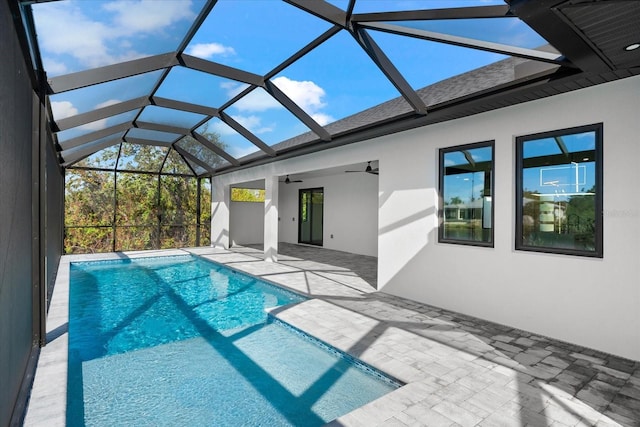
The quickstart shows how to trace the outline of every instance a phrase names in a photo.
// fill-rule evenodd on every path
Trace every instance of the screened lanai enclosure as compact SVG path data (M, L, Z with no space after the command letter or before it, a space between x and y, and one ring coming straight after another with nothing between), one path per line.
M525 328L531 318L544 336L547 325L589 328L588 309L574 313L579 322L562 322L551 298L519 309L512 302L525 297L512 289L529 290L532 302L549 280L536 280L534 273L554 271L572 283L566 265L583 275L579 287L563 296L576 307L593 307L617 292L600 293L600 282L611 282L610 274L627 274L636 262L615 262L636 253L624 246L637 211L631 180L610 175L633 171L634 146L623 138L636 133L633 122L617 104L607 110L587 96L634 83L640 73L639 1L627 0L389 0L0 0L0 254L0 426L21 418L40 347L46 343L47 292L52 288L63 254L204 246L229 247L232 188L255 190L265 254L277 253L278 233L297 237L299 191L322 187L324 235L308 241L346 251L328 225L340 226L353 242L366 236L379 260L380 284L391 294L426 301L423 278L437 270L443 284L461 283L443 267L456 258L479 262L469 289L442 288L428 295L443 295L442 307ZM633 300L625 290L610 306L610 317L629 324L618 304ZM598 329L603 348L616 354L619 342L609 343L610 329ZM470 295L485 287L473 307L460 306L459 295ZM593 330L572 329L560 338L591 338ZM512 318L491 318L502 311L501 297L514 312ZM500 288L495 278L482 276L500 270L510 285ZM580 136L589 131L594 143L573 143L569 135ZM280 221L277 205L294 213ZM354 238L355 222L370 227ZM562 204L547 200L565 191ZM329 186L341 190L338 203ZM530 186L524 173L538 176ZM528 312L540 306L545 315ZM547 252L537 257L522 252Z

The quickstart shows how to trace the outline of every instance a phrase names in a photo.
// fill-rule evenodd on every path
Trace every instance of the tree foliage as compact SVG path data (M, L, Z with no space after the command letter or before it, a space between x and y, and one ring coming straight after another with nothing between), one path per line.
M81 169L67 169L66 174L65 203L65 253L107 252L114 250L132 250L183 247L196 245L196 233L200 231L200 245L209 245L211 213L210 209L211 193L209 180L201 179L201 212L199 222L197 217L198 179L179 153L167 147L161 147L123 143L119 151L118 170L108 171ZM107 164L118 151L111 149L94 156L94 164L100 165ZM213 143L225 149L217 134L205 130L202 134ZM220 161L217 155L204 161ZM192 139L184 144L199 143Z

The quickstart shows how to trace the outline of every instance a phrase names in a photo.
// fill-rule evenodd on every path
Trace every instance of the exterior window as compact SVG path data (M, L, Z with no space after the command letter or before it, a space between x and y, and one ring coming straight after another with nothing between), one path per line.
M239 188L231 187L231 201L236 202L256 202L263 203L265 199L265 189L259 189Z
M493 247L493 160L494 142L486 142L448 148L440 150L440 217L439 238L440 242L486 246Z
M602 124L581 127L520 137L516 141L517 180L516 249L585 256L602 257Z

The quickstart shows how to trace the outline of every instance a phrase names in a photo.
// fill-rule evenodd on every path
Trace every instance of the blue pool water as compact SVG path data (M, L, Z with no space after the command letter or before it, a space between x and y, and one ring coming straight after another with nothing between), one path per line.
M268 316L264 309L303 301L304 297L219 265L189 255L183 256L111 261L73 263L71 267L69 338L69 370L67 424L71 426L145 426L319 426L375 399L397 388L398 384L341 353Z

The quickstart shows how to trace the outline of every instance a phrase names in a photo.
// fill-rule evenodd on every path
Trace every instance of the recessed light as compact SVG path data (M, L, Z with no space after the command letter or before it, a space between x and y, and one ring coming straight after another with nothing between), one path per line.
M640 43L634 43L629 45L624 48L625 51L632 51L637 49L640 48Z

